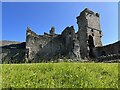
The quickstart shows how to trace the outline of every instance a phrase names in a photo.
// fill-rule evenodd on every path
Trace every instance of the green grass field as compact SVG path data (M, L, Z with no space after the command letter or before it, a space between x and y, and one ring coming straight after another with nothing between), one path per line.
M5 88L44 88L118 88L118 64L116 63L40 63L38 64L6 64L2 65L2 83L3 83L2 87Z
M0 90L2 89L2 77L0 75Z

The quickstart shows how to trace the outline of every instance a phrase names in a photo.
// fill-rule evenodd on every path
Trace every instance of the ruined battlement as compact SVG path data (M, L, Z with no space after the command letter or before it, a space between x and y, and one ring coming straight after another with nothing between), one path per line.
M66 36L71 35L75 34L75 30L73 26L69 27L66 27L63 31L61 35L64 36L68 37Z
M44 35L39 35L37 34L28 27L27 26L26 35L27 36L29 36L38 38L42 39L40 38L48 37L49 38L57 35L59 34L55 34L55 28L53 27L51 27L51 29L49 33L49 34L45 32L44 31Z
M27 26L26 36L31 36L39 38L39 36L28 27Z

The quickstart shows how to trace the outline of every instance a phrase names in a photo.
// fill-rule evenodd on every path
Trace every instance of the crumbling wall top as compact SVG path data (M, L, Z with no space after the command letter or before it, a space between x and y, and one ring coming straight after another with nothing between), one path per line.
M63 36L69 35L70 34L75 33L75 30L73 26L69 27L66 27L62 33Z
M31 35L29 36L38 37L40 36L38 35L34 32L28 27L27 26L26 36Z
M79 18L81 16L90 14L95 16L98 17L101 15L98 13L96 13L87 8L86 8L79 14L81 15L76 18Z

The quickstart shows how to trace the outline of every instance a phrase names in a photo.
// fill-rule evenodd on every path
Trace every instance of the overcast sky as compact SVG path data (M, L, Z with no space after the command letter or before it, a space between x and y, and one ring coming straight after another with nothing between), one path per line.
M99 3L91 2L92 3L84 2L86 3L81 2L77 2L73 3L74 2L69 3L65 2L61 3L63 2L54 3L56 2L45 2L47 3L39 2L35 3L31 2L23 2L11 3L6 2L2 3L2 39L5 40L21 41L25 41L26 35L26 29L28 25L32 30L38 34L42 34L45 32L49 32L51 26L54 26L56 30L56 33L60 34L67 26L71 26L73 25L77 33L78 29L78 27L76 21L77 21L76 18L80 13L80 12L86 8L90 8L89 9L99 13L100 15L100 19L101 29L103 33L102 41L104 45L112 43L118 40L118 3L112 2L103 2Z

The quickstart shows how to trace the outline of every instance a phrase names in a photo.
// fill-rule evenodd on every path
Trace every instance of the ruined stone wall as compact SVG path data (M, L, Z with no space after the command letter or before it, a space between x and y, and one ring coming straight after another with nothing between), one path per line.
M11 44L10 43L4 46L0 47L1 53L0 51L0 56L2 56L2 61L1 59L2 63L24 63L25 61L26 47L25 49L26 43L25 42L21 42L23 43Z
M0 53L1 56L2 54L2 63L25 63L25 57L26 49L2 49L2 53Z
M97 57L96 60L93 61L102 62L120 62L120 54L112 54L110 55Z
M28 59L38 62L39 61L48 60L59 57L64 51L64 45L62 40L61 35L55 35L57 34L53 35L45 33L45 35L38 35L32 31L31 30L27 30L26 37L27 35L26 40L26 49L28 49Z
M97 55L97 57L103 56L107 56L115 54L120 54L120 47L119 49L120 45L120 41L117 42L112 44L111 44L101 47L96 47Z
M40 61L39 62L46 60L50 60L50 59L54 60L55 59L64 57L67 58L80 58L80 53L79 42L77 37L78 35L76 34L73 26L65 28L61 34L62 35L58 35L54 33L53 32L52 34L50 30L50 34L46 33L43 34L45 35L37 35L35 32L31 31L28 27L26 34L26 49L28 49L27 56L26 56L28 60L34 61L36 62ZM56 31L54 30L53 30L54 28L52 27L52 31Z
M80 48L80 54L82 59L84 59L88 56L87 45L87 32L86 34L87 30L86 27L87 23L86 16L85 18L85 14L86 13L82 12L81 11L80 16L77 17L78 31L78 37Z
M65 28L65 29L62 33L62 37L64 41L65 47L65 55L69 58L80 58L80 48L79 43L78 36L77 32L76 34L73 26L69 27Z
M75 36L75 32L73 28L72 30L70 27L69 27L65 28L66 29L62 32L62 36L64 41L66 53L72 52L71 51L72 46L73 47L72 41Z
M40 50L36 53L35 58L35 60L38 60L43 61L41 60L45 61L43 60L48 60L52 59L53 60L57 58L60 58L61 55L64 51L64 45L61 40L60 37L62 36L52 37L48 39L49 38L45 36L41 41L43 40L45 42L43 44L45 45L41 47L43 48L37 48Z

